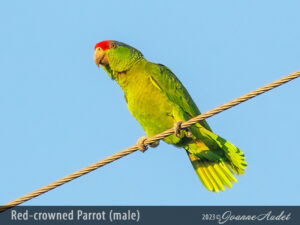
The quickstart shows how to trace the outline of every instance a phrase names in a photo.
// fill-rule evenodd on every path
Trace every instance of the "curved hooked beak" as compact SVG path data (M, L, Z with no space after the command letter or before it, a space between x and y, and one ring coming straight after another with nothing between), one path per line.
M99 68L100 63L102 65L108 65L108 62L107 57L105 51L103 51L101 47L99 47L95 49L94 58L95 63Z

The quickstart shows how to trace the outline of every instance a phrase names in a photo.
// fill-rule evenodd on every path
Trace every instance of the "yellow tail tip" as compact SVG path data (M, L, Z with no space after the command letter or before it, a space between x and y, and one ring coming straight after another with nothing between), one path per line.
M203 159L201 159L189 153L188 152L189 157L196 172L200 180L206 189L213 192L217 193L220 191L225 191L225 187L230 188L232 187L232 183L236 183L238 181L237 180L229 169L227 165L223 162L213 162Z

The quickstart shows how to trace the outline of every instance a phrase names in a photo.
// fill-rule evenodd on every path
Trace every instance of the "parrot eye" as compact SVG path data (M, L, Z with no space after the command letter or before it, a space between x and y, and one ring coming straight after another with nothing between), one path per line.
M114 42L110 42L109 47L111 49L113 49L117 47L115 43Z

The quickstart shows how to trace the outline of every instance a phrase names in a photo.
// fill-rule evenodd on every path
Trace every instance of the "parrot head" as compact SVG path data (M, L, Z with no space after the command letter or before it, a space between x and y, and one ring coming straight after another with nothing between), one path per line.
M107 71L119 72L123 72L129 70L134 63L140 60L143 56L141 52L134 48L128 45L121 42L109 40L108 40L97 43L95 46L94 59L94 60L97 66L102 65L103 68Z

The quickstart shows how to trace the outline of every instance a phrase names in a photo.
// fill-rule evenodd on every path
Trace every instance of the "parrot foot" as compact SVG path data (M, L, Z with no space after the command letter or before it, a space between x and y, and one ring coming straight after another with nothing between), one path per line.
M192 137L192 133L190 128L188 128L190 127L186 128L186 136L187 138L191 138Z
M144 152L148 149L148 146L144 143L147 138L148 137L142 137L138 139L137 144L136 144L139 150L139 151ZM156 141L148 145L152 148L154 148L158 146L159 145L159 141Z
M174 126L175 134L178 138L182 138L181 133L181 128L182 130L181 126L183 122L184 121L180 121L176 122ZM186 137L189 138L193 137L192 136L192 133L190 129L191 128L185 128L186 133Z
M152 148L154 148L157 147L159 145L159 141L156 141L148 145Z
M180 138L181 136L181 128L182 130L181 126L183 122L181 121L177 121L179 122L176 122L174 126L175 134L176 136Z
M136 144L139 150L139 151L144 152L148 149L147 145L144 144L146 143L144 143L147 138L148 137L142 137L138 139L137 144Z

